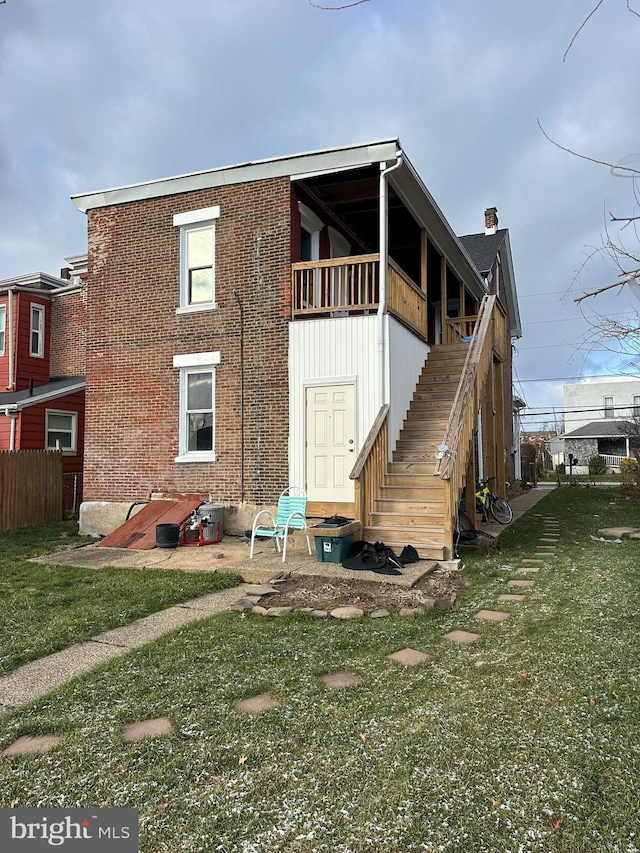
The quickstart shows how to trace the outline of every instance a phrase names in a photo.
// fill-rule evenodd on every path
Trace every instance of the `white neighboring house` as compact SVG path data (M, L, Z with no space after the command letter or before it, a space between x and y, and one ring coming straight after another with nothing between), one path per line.
M573 469L575 473L588 473L588 459L597 453L605 458L609 471L619 472L620 459L633 454L640 425L640 379L625 379L564 385L563 390L565 417L565 433L558 438L563 441L565 466L569 466L569 453L573 454L574 460Z

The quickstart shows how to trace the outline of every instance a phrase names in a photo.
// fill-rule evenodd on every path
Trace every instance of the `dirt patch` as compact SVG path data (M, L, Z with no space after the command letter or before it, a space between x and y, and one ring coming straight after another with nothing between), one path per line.
M277 584L278 593L270 596L262 603L268 607L290 606L294 608L309 607L320 610L330 610L337 607L350 605L358 607L368 613L378 609L398 610L402 608L421 607L429 598L441 603L451 603L459 590L469 585L469 578L444 570L437 570L409 589L382 582L332 579L318 576L293 576Z

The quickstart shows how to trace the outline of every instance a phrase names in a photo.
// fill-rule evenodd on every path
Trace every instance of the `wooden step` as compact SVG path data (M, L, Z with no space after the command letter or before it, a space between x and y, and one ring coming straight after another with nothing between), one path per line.
M441 538L444 534L444 529L442 521L442 516L432 515L426 515L422 516L414 515L405 515L401 513L379 511L375 510L369 514L369 526L374 527L394 527L409 528L413 529L418 528L424 531L429 531L431 535L437 538Z
M403 497L396 495L395 496L377 497L373 511L378 512L389 512L407 517L415 515L424 516L434 515L441 518L443 511L443 496L428 498L411 496Z
M384 477L383 484L387 486L405 487L419 485L429 490L433 491L434 495L438 495L442 494L443 489L441 480L437 480L433 475L434 466L422 466L426 469L424 473L414 472L401 472L387 471Z
M412 404L414 401L427 400L433 401L435 400L448 401L452 404L456 395L456 389L425 390L418 385L415 391L412 400Z
M436 560L444 560L445 552L445 547L436 537L420 536L417 529L404 530L400 528L381 528L375 527L365 527L363 532L365 540L371 542L382 541L391 548L399 555L405 545L409 544L416 548L421 559Z
M409 461L391 462L388 466L388 475L419 475L424 477L428 484L428 478L432 478L437 483L439 488L441 488L441 482L433 476L435 465L435 460L432 462L413 462Z
M416 463L432 465L435 470L436 461L434 454L436 448L425 448L423 447L419 449L414 446L402 449L396 449L393 453L393 463Z
M403 453L407 451L412 452L431 454L432 458L438 446L443 440L443 433L439 433L440 437L433 436L427 437L417 434L412 438L407 437L398 439L394 453L397 452ZM395 459L394 455L394 461L400 461Z
M386 486L382 485L380 489L380 494L379 499L385 499L408 500L417 499L424 502L425 508L428 504L435 507L441 505L443 501L442 494L438 499L434 494L433 490L426 486Z
M402 427L402 431L399 436L402 438L415 438L414 433L420 432L423 435L442 435L447 427L448 418L439 418L435 421L431 421L427 419L415 417L416 418L407 418ZM410 433L410 435L405 436L401 433Z
M424 367L418 381L421 385L424 382L433 384L435 386L443 384L458 384L460 379L460 371L456 372L448 372L429 370L425 367Z

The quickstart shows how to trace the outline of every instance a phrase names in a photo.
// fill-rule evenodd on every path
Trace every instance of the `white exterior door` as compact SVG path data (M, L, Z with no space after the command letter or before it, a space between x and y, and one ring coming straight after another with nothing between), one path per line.
M353 385L346 384L332 386L308 387L306 393L306 486L309 500L316 502L353 502L355 493L354 482L348 478L356 459L355 444L356 433L355 414L355 389Z

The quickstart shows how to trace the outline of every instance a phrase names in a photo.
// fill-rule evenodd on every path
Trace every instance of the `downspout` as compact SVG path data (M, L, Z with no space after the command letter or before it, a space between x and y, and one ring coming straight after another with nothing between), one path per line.
M389 382L387 380L387 342L385 318L387 303L387 296L386 292L387 280L388 250L388 190L387 175L402 165L402 151L399 150L395 164L387 168L385 163L380 163L379 195L379 303L377 315L378 323L378 350L379 372L381 387L381 399L380 408L390 402Z
M8 306L7 310L8 316L8 346L9 352L8 377L9 383L6 390L11 391L15 390L15 355L13 311L13 288L8 288Z
M10 433L9 450L14 452L15 448L16 424L18 413L14 410L10 410L7 406L4 411L5 416L10 418Z
M240 451L240 498L242 504L245 500L245 448L244 436L245 430L244 397L244 314L243 305L239 295L235 288L233 292L236 298L238 304L240 319L240 440L241 444Z

